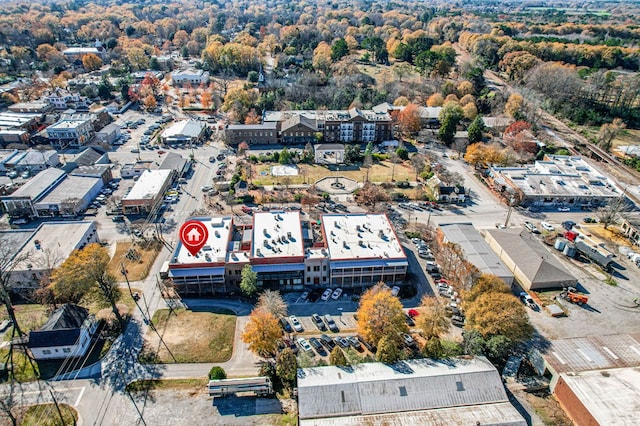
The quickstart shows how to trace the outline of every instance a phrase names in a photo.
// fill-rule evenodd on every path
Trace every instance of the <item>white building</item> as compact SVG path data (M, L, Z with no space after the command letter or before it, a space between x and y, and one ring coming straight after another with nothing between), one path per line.
M44 99L56 109L59 110L65 110L70 108L77 109L88 109L90 105L90 101L85 97L77 93L74 93L61 90L58 90L46 96Z
M171 73L171 78L174 84L178 85L182 85L189 84L195 86L202 84L208 84L209 82L210 75L208 71L192 69L185 69L183 70L176 70Z
M142 173L130 192L122 200L122 208L125 213L136 214L148 212L157 207L162 201L165 193L171 183L174 171L170 170L147 170Z
M44 326L39 330L30 332L28 346L36 360L60 359L70 357L80 357L85 355L90 348L98 323L93 316L85 308L71 304L65 304L53 312Z
M183 120L175 123L161 133L161 138L164 144L195 144L199 142L204 135L206 124L197 120L189 119L191 120Z

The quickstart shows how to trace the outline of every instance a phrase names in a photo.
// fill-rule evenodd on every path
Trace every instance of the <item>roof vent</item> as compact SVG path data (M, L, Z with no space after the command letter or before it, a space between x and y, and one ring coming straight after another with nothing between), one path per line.
M257 256L261 256L261 252L260 248L257 248L256 251Z

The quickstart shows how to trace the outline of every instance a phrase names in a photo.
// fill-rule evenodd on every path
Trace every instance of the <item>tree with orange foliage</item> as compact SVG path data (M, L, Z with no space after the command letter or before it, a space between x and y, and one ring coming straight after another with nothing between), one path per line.
M411 135L417 133L421 128L421 119L417 104L409 104L400 111L398 115L398 124L401 131L404 135Z
M438 107L443 106L444 102L444 97L439 93L434 93L434 94L430 96L427 100L427 106L432 107Z
M244 121L245 124L260 124L261 120L261 117L259 116L254 108L252 108L247 114Z
M378 346L381 339L386 338L397 342L400 337L400 333L406 333L408 330L402 305L399 299L391 294L391 289L381 282L367 290L362 296L357 314L358 318L357 323L357 327L358 333L368 342Z
M212 105L212 95L210 91L206 90L202 93L201 98L201 104L204 109L210 109Z
M157 101L155 97L153 94L149 94L144 98L143 103L144 107L147 111L151 111L155 109L157 106Z
M100 69L103 64L102 59L93 53L90 53L83 56L82 59L83 68L88 72L94 71Z
M277 355L278 342L281 337L283 332L278 320L272 313L264 309L256 308L250 314L249 319L240 338L248 345L250 350L256 354L263 357L271 357Z
M445 309L445 305L441 299L434 296L428 296L424 295L421 301L420 310L420 314L417 318L416 323L417 327L422 330L421 335L427 339L427 340L434 337L439 337L449 329L449 321Z

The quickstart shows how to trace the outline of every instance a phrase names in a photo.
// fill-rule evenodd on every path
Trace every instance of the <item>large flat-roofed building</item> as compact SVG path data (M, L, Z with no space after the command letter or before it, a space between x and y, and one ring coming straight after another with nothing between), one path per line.
M122 200L122 207L125 214L137 214L150 212L155 207L162 201L165 193L171 183L174 171L170 170L147 170L142 173L130 192Z
M525 290L535 290L553 288L560 288L577 285L577 279L567 271L557 258L529 232L522 228L508 228L510 229L486 230L486 238L489 245L504 263Z
M41 278L66 260L73 250L80 249L91 243L100 242L97 231L96 223L91 221L80 221L76 222L55 222L43 223L34 231L28 231L32 234L27 238L16 239L13 235L14 231L0 231L0 240L7 241L15 247L15 257L16 263L9 277L10 288L19 293L29 293L39 288Z
M97 196L104 185L103 179L97 177L75 176L68 176L50 192L33 204L35 210L38 217L69 216L74 216L87 209L92 200Z
M304 259L305 253L299 212L273 211L254 213L251 253L251 262L254 270L258 276L258 284L267 288L279 288L283 290L301 289L303 285L304 273Z
M514 276L501 260L493 251L475 227L470 223L452 223L450 224L440 224L439 227L445 237L445 241L452 242L458 244L463 251L467 261L476 266L482 273L490 274L500 277L507 285L512 285L514 280Z
M229 253L229 247L233 226L231 217L226 216L222 217L191 218L203 223L207 229L208 235L207 242L200 251L194 256L183 246L182 242L178 242L170 260L168 273L178 291L184 294L212 294L225 291L225 281L226 271L225 267Z
M352 287L369 286L381 281L386 283L393 284L404 281L408 265L407 257L393 228L387 216L381 213L353 214L330 214L322 216L322 230L325 244L329 254L331 285L343 287Z
M50 167L59 167L61 164L57 151L53 150L46 150L42 151L33 149L29 149L25 151L21 151L10 159L5 162L5 168L14 170L19 173L28 172L33 175Z
M484 356L471 359L453 359L442 362L430 359L407 360L391 365L380 363L365 363L345 368L332 366L298 369L298 396L299 422L300 426L357 425L369 424L382 425L494 425L525 426L527 422L510 403L500 377L494 366Z
M175 123L161 133L161 138L164 144L169 144L182 143L195 144L200 142L205 133L206 125L200 121L191 119L189 120L183 120Z
M200 218L206 225L220 234L216 247L208 243L200 253L206 261L200 258L194 259L180 246L176 249L166 272L179 292L193 294L206 294L237 291L243 266L249 264L257 275L258 285L264 288L283 290L301 290L304 286L367 287L381 281L391 284L398 284L404 281L408 265L407 258L385 214L357 214L325 215L322 219L328 237L314 243L312 225L302 220L298 211L255 212L252 224L235 224L229 217ZM226 272L218 269L212 272L211 268L224 268Z
M302 110L268 111L263 112L263 123L276 122L280 125L296 115L302 115L305 127L317 128L317 132L322 133L325 143L344 143L355 142L359 143L376 142L392 139L392 120L390 115L387 111L363 110L356 108L346 110Z
M571 156L547 155L543 161L536 161L534 165L522 167L490 167L489 173L494 189L503 193L519 193L523 205L531 205L541 207L567 206L579 208L584 207L598 207L622 196L624 192L619 189L613 181L580 157Z
M55 168L51 168L45 170L34 177L10 195L0 197L2 203L5 211L12 217L27 217L32 218L37 216L34 205L61 182L65 179L66 175L62 170Z
M627 334L581 337L552 340L546 349L533 352L532 364L537 366L539 374L551 377L550 387L563 408L574 422L579 425L636 425L640 416L640 334Z

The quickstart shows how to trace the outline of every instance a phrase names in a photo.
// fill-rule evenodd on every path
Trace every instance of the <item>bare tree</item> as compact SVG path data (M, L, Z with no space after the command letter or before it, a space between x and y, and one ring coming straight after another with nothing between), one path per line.
M597 210L597 215L600 221L603 225L606 230L609 225L617 223L624 215L624 213L630 210L630 206L629 203L625 197L621 196L610 201L603 207Z
M273 291L267 289L261 293L256 304L256 308L265 310L269 312L277 318L284 317L287 315L287 305L281 295L279 291Z

